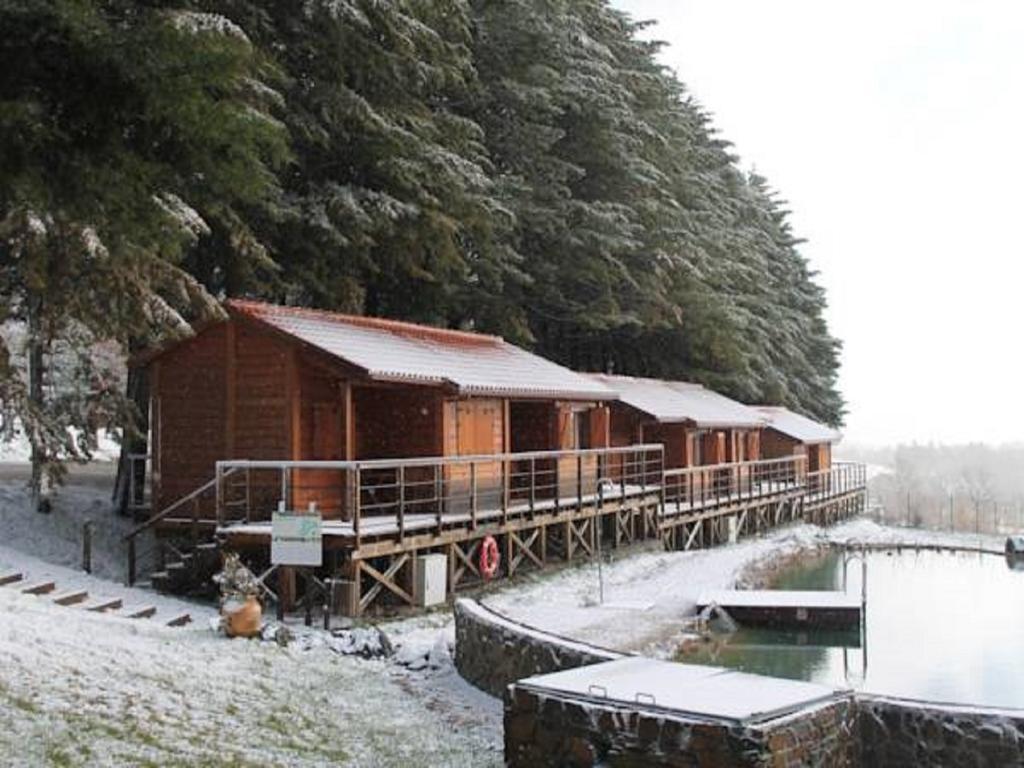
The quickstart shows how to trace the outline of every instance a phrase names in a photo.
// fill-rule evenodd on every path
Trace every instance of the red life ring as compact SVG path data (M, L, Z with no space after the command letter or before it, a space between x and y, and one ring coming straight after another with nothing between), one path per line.
M482 540L479 557L479 569L481 576L485 581L491 579L496 575L500 562L500 556L497 543L493 536L488 535Z

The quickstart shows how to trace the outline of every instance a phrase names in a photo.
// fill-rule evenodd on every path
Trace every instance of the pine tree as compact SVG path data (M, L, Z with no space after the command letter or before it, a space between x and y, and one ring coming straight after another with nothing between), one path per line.
M24 327L24 342L13 347L2 341L4 412L24 429L32 449L32 491L38 499L44 480L60 481L67 459L88 459L97 426L131 424L123 394L103 384L110 378L87 352L97 342L115 340L126 347L133 341L189 331L187 318L220 311L210 295L179 265L190 248L217 229L228 232L239 253L262 257L238 211L265 198L277 185L271 165L285 158L284 134L249 92L258 87L252 47L242 31L221 17L122 2L22 1L0 6L0 242L0 323ZM61 387L53 374L54 361L77 350L73 374Z
M282 181L289 211L275 224L273 238L282 271L279 282L267 295L296 303L452 325L495 328L516 335L518 310L499 303L506 281L518 279L517 256L508 246L509 212L498 198L480 127L460 110L476 86L469 48L469 21L464 5L456 0L428 3L391 0L311 0L300 5L282 2L215 3L247 30L284 72L284 119L292 137L295 161Z

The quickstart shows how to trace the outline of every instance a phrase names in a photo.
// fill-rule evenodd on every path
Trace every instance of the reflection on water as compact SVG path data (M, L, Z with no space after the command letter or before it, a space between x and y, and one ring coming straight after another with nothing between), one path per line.
M747 629L679 654L679 661L725 666L762 674L813 681L841 687L852 685L865 691L932 700L1024 708L1024 571L1012 569L1001 556L914 551L867 553L867 607L863 650L858 634L817 631L801 632ZM784 572L773 586L782 589L839 589L842 585L842 555L832 554ZM858 561L849 564L849 592L860 595L861 569ZM864 651L868 670L864 676Z

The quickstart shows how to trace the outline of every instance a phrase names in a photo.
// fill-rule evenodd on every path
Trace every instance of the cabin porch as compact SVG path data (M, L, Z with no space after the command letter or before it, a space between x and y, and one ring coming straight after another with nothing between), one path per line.
M222 461L217 463L217 536L224 547L241 552L253 568L270 581L271 516L281 500L290 511L313 507L323 512L324 565L318 576L321 586L331 579L339 588L333 606L343 614L354 616L370 611L417 604L416 559L425 554L443 554L448 562L447 593L485 582L479 566L479 549L484 538L494 536L502 556L498 578L511 576L526 568L542 568L552 561L594 556L602 546L614 547L657 536L664 452L660 444L625 447L353 462L263 461ZM279 601L288 607L294 603L294 577L283 567L273 577ZM317 498L347 498L344 504L320 510ZM278 502L266 496L270 487L278 490Z

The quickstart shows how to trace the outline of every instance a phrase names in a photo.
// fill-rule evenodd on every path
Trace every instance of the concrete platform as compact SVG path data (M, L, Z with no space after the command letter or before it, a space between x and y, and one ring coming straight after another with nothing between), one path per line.
M812 590L805 591L791 590L723 590L700 594L696 607L701 611L710 606L717 606L723 609L736 621L745 626L781 628L835 628L856 626L861 622L862 604L859 596L836 591Z
M567 695L574 698L625 705L635 710L668 712L692 718L746 725L761 723L832 700L846 692L817 684L767 677L716 667L684 664L641 657L631 657L623 659L527 678L518 682L516 687L543 693Z

